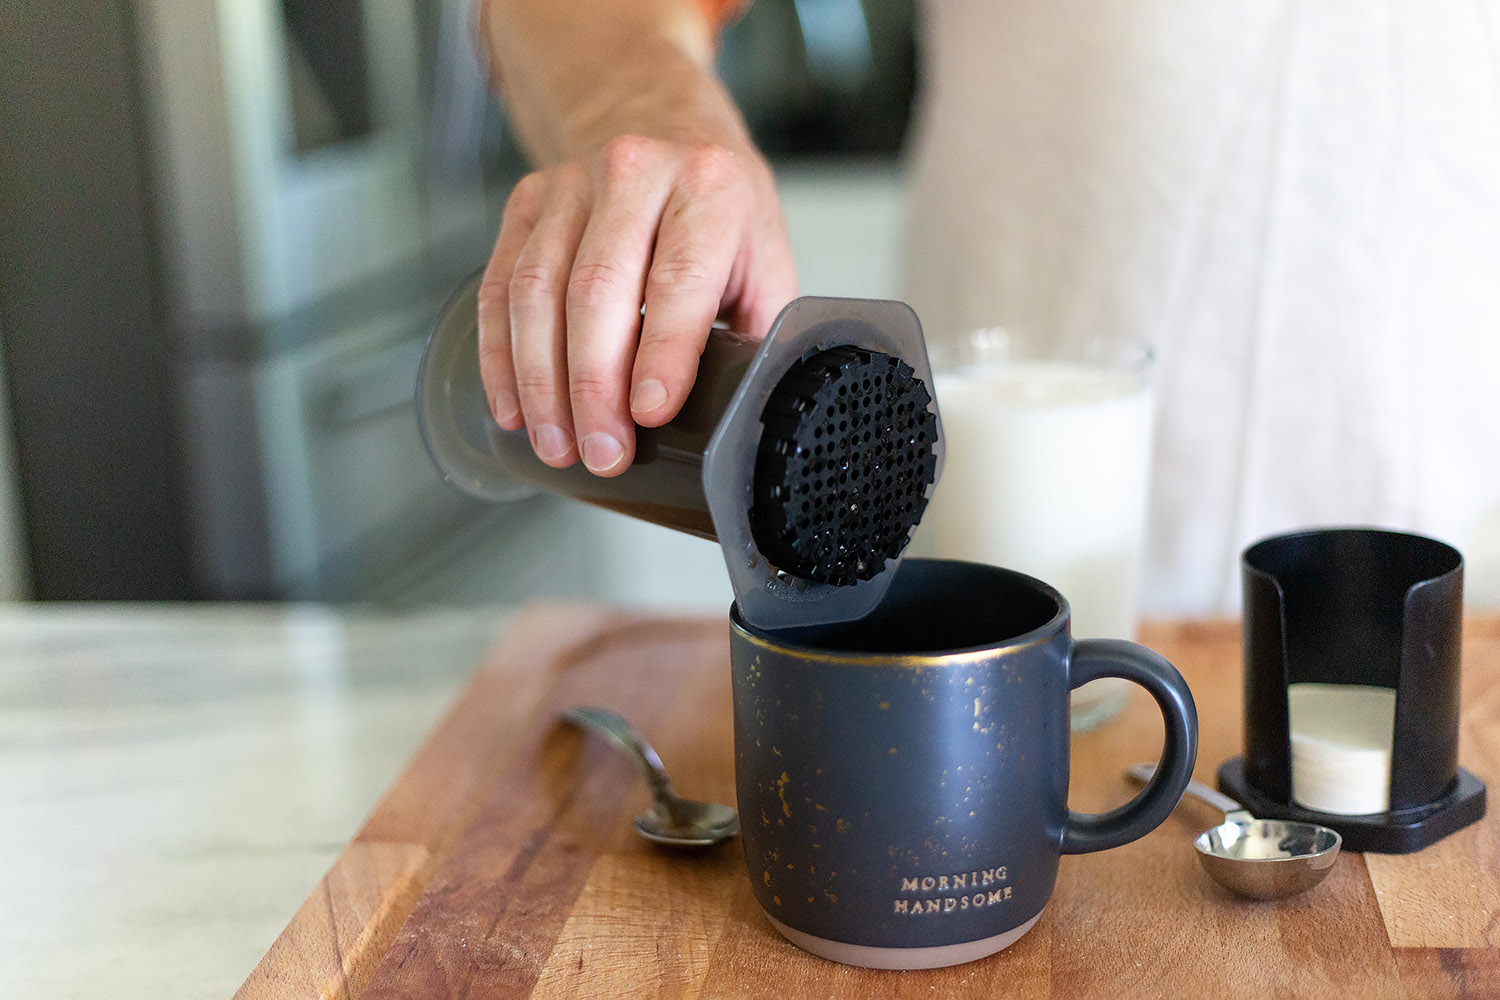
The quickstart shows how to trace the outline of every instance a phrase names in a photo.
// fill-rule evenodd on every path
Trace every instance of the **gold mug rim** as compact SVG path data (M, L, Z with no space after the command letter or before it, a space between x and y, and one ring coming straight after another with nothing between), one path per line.
M1064 595L1043 580L1006 568L963 560L935 559L913 559L906 562L983 567L1029 587L1053 599L1057 609L1052 618L1038 627L1019 635L979 645L945 650L894 652L831 650L799 643L774 639L744 622L737 601L730 606L731 630L752 645L793 659L830 664L895 668L937 667L1011 655L1053 640L1060 633L1066 634L1072 611ZM879 605L872 613L879 613Z

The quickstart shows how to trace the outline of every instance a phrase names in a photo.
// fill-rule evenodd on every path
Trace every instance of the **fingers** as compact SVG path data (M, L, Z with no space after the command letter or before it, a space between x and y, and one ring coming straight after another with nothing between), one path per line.
M700 151L690 160L663 210L652 263L645 284L645 314L632 374L631 414L643 426L660 426L678 413L695 379L699 359L711 327L718 314L736 259L741 251L746 223L743 205L748 194L732 155L720 150Z
M634 453L635 428L627 398L632 362L639 331L642 296L658 221L669 189L670 173L661 165L662 152L652 142L634 137L617 137L601 153L595 178L599 195L577 251L568 288L566 309L568 377L573 419L582 460L593 473L603 476L617 475L629 467Z
M533 449L542 461L554 467L565 467L577 460L577 449L568 397L565 300L568 278L585 225L588 207L586 181L580 171L564 167L555 172L546 194L543 211L516 258L508 289L511 350L519 401Z
M752 246L746 265L746 280L740 287L736 301L735 328L756 337L764 337L780 312L798 293L797 276L784 221L778 211L762 218L757 236L752 238Z
M762 207L749 220L750 230L730 276L724 301L732 328L756 338L765 337L778 314L797 294L797 278L785 221L779 208L773 178L767 173L760 176L760 189L756 202ZM721 310L720 318L725 318L725 310Z
M512 360L509 308L509 288L517 257L536 224L544 185L540 176L533 174L523 179L513 190L506 206L500 231L478 292L478 350L481 378L497 424L508 431L522 427L523 419Z
M588 160L569 161L523 179L511 196L480 292L480 366L496 422L510 431L525 426L540 460L559 469L581 459L594 474L609 476L624 472L634 459L636 425L658 427L676 416L690 391L709 330L721 310L734 317L738 329L762 336L796 287L772 176L755 154L639 137L618 137Z

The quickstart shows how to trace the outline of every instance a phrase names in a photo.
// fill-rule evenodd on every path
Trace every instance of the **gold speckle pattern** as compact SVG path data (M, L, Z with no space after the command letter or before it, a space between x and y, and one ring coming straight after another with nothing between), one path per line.
M777 792L785 818L791 818L791 813L790 805L786 795L786 786L790 783L790 778L788 772L784 770L777 781Z

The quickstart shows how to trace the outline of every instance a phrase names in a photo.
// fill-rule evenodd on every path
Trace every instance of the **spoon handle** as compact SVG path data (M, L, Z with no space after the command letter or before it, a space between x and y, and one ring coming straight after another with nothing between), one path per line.
M674 797L671 782L658 754L639 732L617 713L609 709L593 706L573 706L558 713L562 719L589 730L609 740L635 761L648 782L654 798Z
M1233 812L1244 811L1244 807L1237 801L1195 780L1188 783L1184 794L1195 797L1219 809L1227 815ZM1155 770L1155 765L1150 763L1140 763L1129 766L1127 773L1129 777L1142 784L1150 780Z

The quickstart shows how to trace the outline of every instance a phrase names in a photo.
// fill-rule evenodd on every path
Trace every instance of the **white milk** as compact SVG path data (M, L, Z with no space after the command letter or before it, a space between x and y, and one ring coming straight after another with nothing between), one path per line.
M1306 808L1329 813L1353 815L1383 812L1389 809L1389 790L1396 696L1394 689L1375 686L1299 683L1288 685L1292 794L1293 801Z
M996 564L1036 576L1060 590L1073 606L1073 635L1132 638L1136 628L1152 441L1152 413L1148 386L1138 373L1104 370L1070 362L1031 361L962 369L934 377L947 448L944 471L912 544L917 553Z

